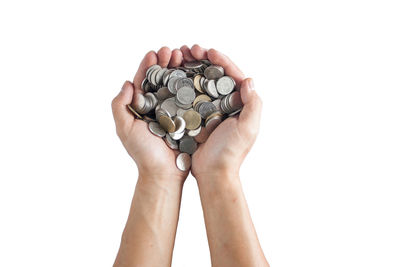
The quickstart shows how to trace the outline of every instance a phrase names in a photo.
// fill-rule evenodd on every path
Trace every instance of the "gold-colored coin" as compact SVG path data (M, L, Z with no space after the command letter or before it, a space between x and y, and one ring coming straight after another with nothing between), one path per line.
M142 119L142 116L131 107L132 106L128 104L127 106L128 108L137 118Z
M162 128L168 132L171 133L175 131L175 124L173 120L168 116L164 115L161 115L159 118L159 122Z
M192 106L194 107L196 104L197 103L200 101L201 101L211 102L211 98L208 95L204 94L200 94L202 95L198 95L194 100Z
M192 130L196 129L200 126L201 122L201 115L197 112L193 110L188 110L188 111L184 113L183 118L185 120L186 124L186 129Z
M205 93L204 92L202 88L200 82L200 78L201 80L202 75L199 74L195 76L194 79L194 86L197 91L201 93Z

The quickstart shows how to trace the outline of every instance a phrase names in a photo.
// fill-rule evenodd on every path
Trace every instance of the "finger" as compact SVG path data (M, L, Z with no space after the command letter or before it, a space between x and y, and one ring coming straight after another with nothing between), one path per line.
M185 62L189 62L196 61L196 60L192 55L190 50L188 46L184 45L179 49L182 51L183 57Z
M207 59L207 49L203 48L196 44L192 46L191 51L191 55L197 60L202 60Z
M251 78L246 78L242 83L240 91L242 101L244 106L239 116L239 123L240 127L255 137L258 131L260 118L261 117L262 103L261 99L255 91L253 82Z
M168 64L170 60L171 56L171 50L167 47L163 46L165 47L159 48L161 49L157 52L158 64L163 68L165 68Z
M146 71L149 67L155 64L157 64L157 54L153 51L149 51L145 56L139 66L138 70L135 75L133 82L134 87L136 92L140 92L143 93L141 86L141 84L145 77Z
M132 122L134 119L133 115L129 113L128 108L127 110L127 105L131 103L132 101L134 91L132 83L128 81L126 81L122 87L122 88L118 95L113 99L112 104L112 109L114 118L117 128L117 130L121 128L124 128L127 124L128 122Z
M226 56L220 52L214 49L210 49L207 54L209 59L211 63L222 66L224 68L225 72L226 75L230 76L235 80L236 84L240 87L241 83L245 77L242 71Z
M179 49L174 49L172 52L171 58L168 67L173 68L180 66L182 64L183 56L182 51Z

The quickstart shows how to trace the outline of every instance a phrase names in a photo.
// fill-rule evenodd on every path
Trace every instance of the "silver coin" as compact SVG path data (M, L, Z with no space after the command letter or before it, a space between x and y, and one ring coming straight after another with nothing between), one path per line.
M158 72L162 70L161 67L160 68L154 69L151 73L149 79L149 80L151 83L152 84L155 86L157 85L156 77L158 73Z
M203 119L207 118L208 116L217 110L214 104L210 102L204 102L199 105L198 111Z
M184 86L177 91L176 98L181 104L186 105L191 104L194 100L196 96L194 89L190 87Z
M151 66L146 70L146 77L148 77L152 71L156 69L160 69L162 67L156 64Z
M175 97L171 97L164 100L161 105L161 108L170 114L170 117L176 116L176 111L177 113L178 108L175 103Z
M168 88L166 87L162 87L154 94L156 95L158 100L161 101L162 101L168 98L173 96L170 92Z
M176 165L179 170L184 171L188 171L190 169L191 165L191 158L189 154L185 153L181 153L177 156L176 161Z
M217 110L217 111L221 111L220 105L221 101L221 99L217 99L211 102L215 105L215 106Z
M143 96L146 96L144 97L150 100L150 110L154 109L158 103L158 100L156 96L152 93L149 92L147 93Z
M163 79L162 81L162 79L165 72L169 70L167 68L163 68L161 69L157 72L155 79L157 85L158 84L162 84Z
M168 81L171 73L173 70L174 69L168 69L163 75L162 81L163 79L163 85L166 86L167 86Z
M142 95L144 94L135 94L133 99L132 106L138 113L143 114L145 114L142 112L144 108L146 103L146 98Z
M187 131L187 135L193 137L197 136L201 131L202 127L201 126L199 127L198 128L193 130L189 130Z
M217 89L215 83L215 81L213 80L207 80L205 83L205 89L209 96L213 97L214 98L218 98L219 94L218 95Z
M160 137L164 137L166 134L165 130L163 129L159 123L155 122L151 121L153 122L149 122L148 126L150 131L155 135Z
M175 133L184 133L186 127L186 123L184 119L182 117L178 116L176 116L174 120L175 126Z
M196 69L202 67L203 63L199 61L194 61L192 62L186 62L184 63L184 67L188 69Z
M204 72L205 77L209 80L213 80L221 78L224 74L224 69L220 66L216 65L212 65L208 67L207 67Z
M184 104L180 103L177 99L175 102L175 103L178 107L186 110L192 107L192 106L191 102L190 104Z
M243 105L240 94L238 91L236 91L232 93L229 98L229 103L228 101L231 110L234 111L241 108Z
M235 86L235 82L234 81L231 77L227 76L222 76L224 77L219 78L216 83L216 88L219 94L223 95L227 95L233 91Z
M179 77L173 77L169 79L167 87L171 93L175 95L177 93L176 88L176 84L179 79Z
M178 145L178 143L174 140L173 140L169 134L166 134L165 139L166 144L170 147L170 148L175 150L179 148Z
M196 151L197 147L197 143L194 139L194 138L189 136L185 136L180 140L179 145L179 150L184 153L192 154Z
M179 108L177 111L177 116L183 117L183 115L187 110L188 109Z
M178 79L178 81L176 83L175 87L177 91L181 88L183 87L187 87L194 88L194 84L192 79L188 78L180 78L182 79Z
M177 70L172 71L170 75L170 79L174 77L182 78L186 78L187 77L185 72L179 69L175 69Z
M227 115L231 117L241 112L242 108L241 108L239 109L238 109L235 111Z
M173 132L175 133L168 133L173 140L179 140L184 136L185 132L177 133Z

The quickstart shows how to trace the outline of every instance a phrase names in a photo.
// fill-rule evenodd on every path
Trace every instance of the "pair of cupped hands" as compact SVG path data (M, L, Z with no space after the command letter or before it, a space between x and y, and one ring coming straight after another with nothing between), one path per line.
M189 172L182 172L176 166L175 161L179 152L168 147L163 139L152 134L149 130L146 122L135 118L127 108L137 94L143 94L141 83L145 77L146 69L155 64L170 68L177 67L186 62L207 59L213 64L222 66L226 74L234 79L240 91L241 98L244 106L240 114L226 119L212 132L205 143L201 144L192 156L191 172L196 179L205 179L209 176L217 177L239 172L240 167L244 159L254 142L258 133L262 104L261 99L254 90L254 85L251 78L246 78L239 68L225 55L214 49L206 49L194 44L192 48L185 46L171 51L168 47L163 47L156 52L150 51L144 57L132 82L126 81L120 92L112 101L112 107L117 133L127 151L136 163L141 177L151 176L168 177L167 179L177 179L184 182Z

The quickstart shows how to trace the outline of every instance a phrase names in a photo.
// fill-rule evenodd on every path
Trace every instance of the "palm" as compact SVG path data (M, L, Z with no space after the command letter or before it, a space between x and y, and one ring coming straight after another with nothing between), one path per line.
M229 164L230 158L226 156L232 155L232 151L236 151L236 146L241 142L241 138L238 129L238 119L234 117L225 120L214 130L205 143L201 144L198 149L194 154L192 158L192 171L195 176L200 173L204 173L210 170Z
M138 164L145 168L153 171L157 173L183 174L176 168L175 161L176 153L167 146L163 139L152 134L148 129L148 125L146 122L139 120L135 120L131 127L131 129L127 135L126 146L129 147L128 152L135 160Z

